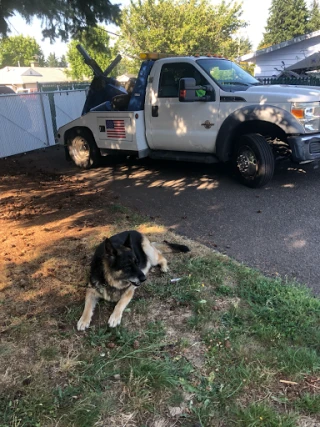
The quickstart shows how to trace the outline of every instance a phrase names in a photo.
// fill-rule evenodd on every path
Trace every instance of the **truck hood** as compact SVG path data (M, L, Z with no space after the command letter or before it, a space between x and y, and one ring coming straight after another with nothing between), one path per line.
M253 86L249 87L246 91L240 91L234 92L239 96L251 102L255 102L259 101L260 104L271 103L286 102L313 102L320 101L320 87L314 86L286 85L261 85L257 86Z

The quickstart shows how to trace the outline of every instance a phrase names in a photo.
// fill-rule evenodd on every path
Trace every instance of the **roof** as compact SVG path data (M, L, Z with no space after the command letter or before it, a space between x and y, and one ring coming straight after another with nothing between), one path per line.
M313 70L319 70L320 68L320 54L319 52L315 52L315 53L292 65L288 67L286 67L286 70L304 70L308 71Z
M66 76L65 72L66 68L46 67L6 67L0 69L0 85L5 85L3 84L12 85L40 82L39 83L61 82L65 82L73 80L71 78Z
M275 51L303 41L317 37L320 37L320 30L314 32L299 36L296 37L287 41L282 42L278 44L270 46L266 48L258 50L242 56L240 58L241 61L249 61L249 60L262 55L273 52Z

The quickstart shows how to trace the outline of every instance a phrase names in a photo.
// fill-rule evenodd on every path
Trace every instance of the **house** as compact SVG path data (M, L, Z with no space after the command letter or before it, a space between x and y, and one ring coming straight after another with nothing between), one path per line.
M242 62L246 62L255 64L254 75L257 78L265 78L277 76L285 70L289 70L298 72L319 69L320 59L320 31L316 31L311 33L296 37L290 40L244 55L238 59Z
M0 85L9 87L17 93L25 93L38 92L40 84L57 83L64 83L72 81L72 77L67 77L65 73L65 68L47 67L34 66L32 63L31 67L15 67L7 66L1 69L0 70Z

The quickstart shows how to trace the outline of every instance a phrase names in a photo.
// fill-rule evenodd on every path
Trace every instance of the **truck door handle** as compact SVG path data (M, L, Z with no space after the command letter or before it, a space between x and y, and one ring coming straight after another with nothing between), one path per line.
M156 106L152 106L152 117L158 117L158 108L160 107Z

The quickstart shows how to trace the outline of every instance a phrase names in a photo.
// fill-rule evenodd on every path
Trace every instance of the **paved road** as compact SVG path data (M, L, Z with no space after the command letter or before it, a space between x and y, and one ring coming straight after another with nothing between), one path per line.
M250 266L257 268L270 275L279 274L284 277L295 278L311 287L316 293L320 294L320 169L317 164L299 166L284 162L278 166L273 181L262 189L250 189L240 185L230 177L221 165L202 165L172 162L130 161L123 163L106 161L105 167L92 171L80 171L64 160L63 150L54 147L48 150L29 154L18 159L27 165L31 156L36 160L36 164L49 171L54 170L67 173L98 174L101 181L120 197L118 202L153 218L181 234L206 244Z

